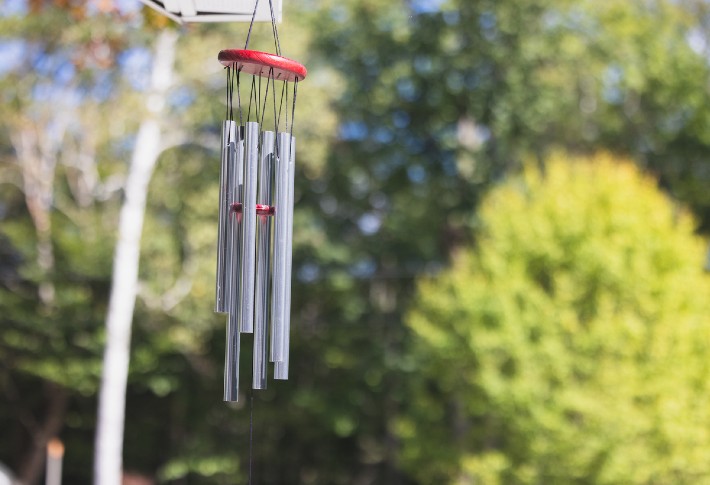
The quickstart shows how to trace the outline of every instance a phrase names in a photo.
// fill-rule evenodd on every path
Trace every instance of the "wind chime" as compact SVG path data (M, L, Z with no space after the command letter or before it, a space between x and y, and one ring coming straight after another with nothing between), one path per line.
M293 129L298 83L306 77L306 68L298 62L282 57L272 6L271 13L276 55L248 49L253 19L244 49L222 50L217 57L227 71L227 114L222 126L220 183L215 312L227 315L227 335L224 380L224 401L238 401L240 339L241 333L253 333L253 389L266 389L268 362L273 362L273 378L284 380L288 378L289 366L290 320L295 154L296 147ZM243 102L241 91L247 77L248 102Z

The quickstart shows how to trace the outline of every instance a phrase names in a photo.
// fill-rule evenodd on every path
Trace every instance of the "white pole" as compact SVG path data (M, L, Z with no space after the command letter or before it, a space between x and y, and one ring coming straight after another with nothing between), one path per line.
M64 446L62 442L56 438L49 441L47 445L46 479L45 481L45 485L61 485L62 477L62 466L64 451Z

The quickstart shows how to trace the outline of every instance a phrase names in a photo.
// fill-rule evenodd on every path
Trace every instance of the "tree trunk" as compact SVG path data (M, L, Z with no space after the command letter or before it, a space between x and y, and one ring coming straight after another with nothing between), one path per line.
M122 474L122 455L125 412L125 400L129 363L132 318L137 293L140 244L148 186L161 149L162 132L160 118L164 114L167 92L173 80L173 68L177 36L176 32L164 30L160 33L156 42L151 82L151 89L147 100L148 114L140 126L126 182L124 200L120 214L117 243L114 254L111 292L106 323L107 330L100 390L95 447L94 468L94 485L120 485Z

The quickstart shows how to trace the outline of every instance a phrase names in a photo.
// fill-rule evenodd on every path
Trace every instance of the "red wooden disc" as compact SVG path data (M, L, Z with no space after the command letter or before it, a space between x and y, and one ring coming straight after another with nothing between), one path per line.
M305 66L293 60L283 57L263 52L250 50L236 49L228 49L219 52L218 59L220 63L227 67L235 67L241 71L254 75L264 77L271 77L271 71L275 80L292 82L296 80L300 81L306 78L307 72Z

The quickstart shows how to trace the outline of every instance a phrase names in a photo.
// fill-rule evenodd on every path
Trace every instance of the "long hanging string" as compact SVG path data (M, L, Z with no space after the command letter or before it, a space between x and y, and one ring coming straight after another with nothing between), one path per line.
M248 484L251 485L252 483L253 454L253 408L254 410L253 401L253 390L250 388L249 392L250 406L249 445L249 475Z

